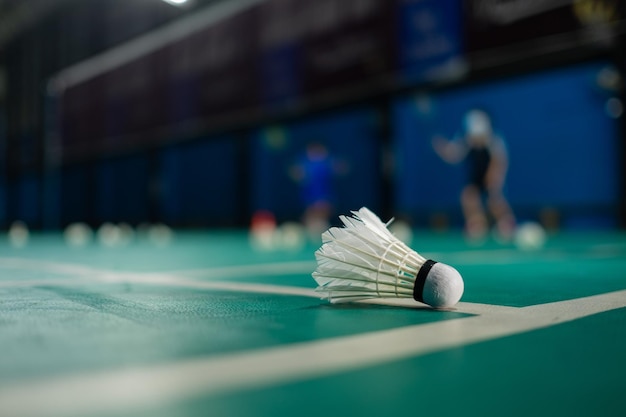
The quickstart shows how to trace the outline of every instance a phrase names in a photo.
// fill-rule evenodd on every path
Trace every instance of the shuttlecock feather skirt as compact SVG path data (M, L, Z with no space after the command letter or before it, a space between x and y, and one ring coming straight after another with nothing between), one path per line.
M411 249L391 233L378 217L365 207L357 212L353 212L353 217L339 216L345 227L332 227L322 235L323 244L315 253L318 266L313 275L318 285L317 291L326 299L334 303L376 298L414 298L420 302L427 273L435 262L426 259Z

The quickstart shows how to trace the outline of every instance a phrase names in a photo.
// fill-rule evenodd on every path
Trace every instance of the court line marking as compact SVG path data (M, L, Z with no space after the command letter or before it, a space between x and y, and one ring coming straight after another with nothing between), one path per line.
M232 265L204 268L168 271L163 273L210 279L214 277L227 278L240 277L246 274L263 275L273 275L308 274L314 270L316 264L314 260L304 261L264 263L245 265ZM455 266L473 265L477 264L486 265L492 265L509 264L519 262L528 263L528 257L533 256L533 252L522 252L525 256L519 258L520 252L513 249L506 249L483 250L467 250L441 253L437 252L422 252L423 255L432 259L439 259ZM56 274L85 276L94 274L111 276L113 274L145 274L154 272L127 272L94 268L90 266L70 263L14 257L0 257L0 268L11 268L23 270L33 270ZM616 256L614 252L593 247L585 254L584 259L596 259L615 258ZM572 254L557 251L547 252L543 251L542 260L561 261Z
M187 276L200 276L204 278L210 278L213 276L219 276L220 278L229 277L238 277L245 274L264 275L272 275L305 274L309 274L315 269L316 261L298 261L254 264L248 265L241 265L218 267L169 271L167 272L171 274L179 274Z
M59 274L76 275L80 275L103 271L85 265L70 263L66 263L55 261L51 261L14 257L0 257L0 268L15 269L29 271L35 271Z
M520 262L527 263L529 256L541 256L542 261L561 261L565 258L572 256L569 252L560 251L522 252L514 249L505 248L488 250L481 249L446 252L421 252L424 256L434 259L438 259L457 266L480 264L485 265L491 265L508 264ZM210 279L216 276L223 278L239 277L245 274L268 275L308 274L314 270L316 264L314 260L304 261L264 263L245 265L237 265L181 270L171 270L164 273L198 277ZM40 271L50 273L75 275L104 274L122 274L126 273L141 274L147 272L128 272L99 269L84 265L15 257L0 257L0 268L10 268ZM616 257L616 245L595 245L587 252L578 256L587 259L602 259Z
M626 307L626 290L581 298L512 309L494 314L488 314L393 329L232 354L191 359L159 365L105 371L82 375L65 376L26 382L0 388L0 402L3 413L16 417L29 417L43 414L70 416L106 412L124 412L181 401L201 395L211 395L247 389L260 388L306 379L326 376L499 338L544 328L612 310Z
M87 282L81 278L43 279L0 281L0 288L48 287L53 286L79 286L91 283L109 284L114 283L154 285L210 290L293 296L299 296L320 299L320 295L312 288L258 283L215 281L199 281L168 274L139 274L125 273L121 274L109 273L103 273L98 276L90 276L91 280ZM510 309L515 309L519 307L511 307L476 303L460 302L451 311L469 314L483 314ZM428 308L423 304L417 303L412 299L377 299L360 301L364 304L373 304L411 308Z
M128 272L105 270L81 265L16 258L0 258L0 267L6 267L43 272L71 275L76 278L0 280L0 288L21 288L39 286L61 286L84 285L88 283L116 283L172 286L185 288L280 295L301 296L319 299L320 295L312 288L248 282L208 281L187 278L187 276L200 276L205 279L214 276L230 278L243 276L250 273L257 275L287 275L297 273L310 273L315 267L315 261L297 261L285 263L271 263L231 266L179 271L183 276L170 272L162 273ZM513 307L475 303L459 302L453 311L470 314L484 314L497 310L502 311ZM412 299L376 299L361 301L361 303L403 307L408 308L424 308L423 304L417 303Z
M206 279L215 276L230 278L244 276L252 273L256 275L284 275L302 273L311 273L316 265L315 261L294 261L288 262L262 263L258 264L223 266L207 268L169 271L160 274L166 275L170 274L196 276L201 276ZM7 268L51 273L58 274L84 276L106 276L130 274L136 275L149 274L153 275L156 273L137 271L131 272L101 269L79 264L67 263L52 261L43 261L34 259L10 257L0 257L0 268Z
M312 288L256 283L245 283L221 281L205 281L188 278L176 274L168 273L128 272L104 270L80 265L42 261L36 261L19 258L0 258L0 267L68 275L75 278L57 278L6 280L0 280L0 288L7 288L60 285L84 285L88 283L120 283L162 285L201 289L303 296L321 298ZM229 267L220 267L212 269L194 270L192 274L201 273L205 278L212 275L229 278L243 276L253 272L257 275L270 275L291 274L304 271L309 272L314 269L310 261L287 263L272 263L257 265L248 265Z

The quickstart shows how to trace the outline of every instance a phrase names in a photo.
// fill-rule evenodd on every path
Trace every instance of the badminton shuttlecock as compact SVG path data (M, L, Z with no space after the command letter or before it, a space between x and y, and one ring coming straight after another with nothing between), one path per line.
M463 279L457 270L448 265L424 258L393 235L376 215L364 206L358 211L352 211L353 217L339 216L345 227L332 227L322 234L323 245L316 251L317 268L312 274L318 285L317 291L332 303L346 302L377 298L411 298L437 308L454 306L460 299L464 289Z

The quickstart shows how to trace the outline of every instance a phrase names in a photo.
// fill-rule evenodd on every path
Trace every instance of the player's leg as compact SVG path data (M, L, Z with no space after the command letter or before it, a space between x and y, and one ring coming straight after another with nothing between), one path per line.
M515 218L512 210L504 194L499 190L492 190L488 190L487 197L487 204L490 212L495 220L497 232L500 238L507 240L511 239L515 231Z
M478 239L484 237L488 230L488 223L484 208L481 199L481 191L475 184L470 184L465 186L461 194L461 204L463 213L465 220L465 227L466 235L471 239Z
M332 205L329 200L321 199L320 200L310 203L305 210L303 221L309 235L311 239L317 241L323 232L329 228L329 221L332 211Z

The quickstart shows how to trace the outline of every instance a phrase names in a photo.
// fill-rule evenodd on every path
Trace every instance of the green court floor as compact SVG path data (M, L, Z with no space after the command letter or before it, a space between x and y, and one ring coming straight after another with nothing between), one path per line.
M25 248L13 248L0 236L0 416L346 416L405 415L458 416L626 416L626 233L571 233L551 236L543 249L523 251L508 244L469 245L457 234L417 233L410 245L419 252L457 267L465 279L465 296L455 309L438 312L410 300L333 306L316 298L312 277L315 245L254 251L244 231L178 233L168 245L155 245L140 236L123 247L103 247L94 242L84 247L68 247L60 234L34 234Z

